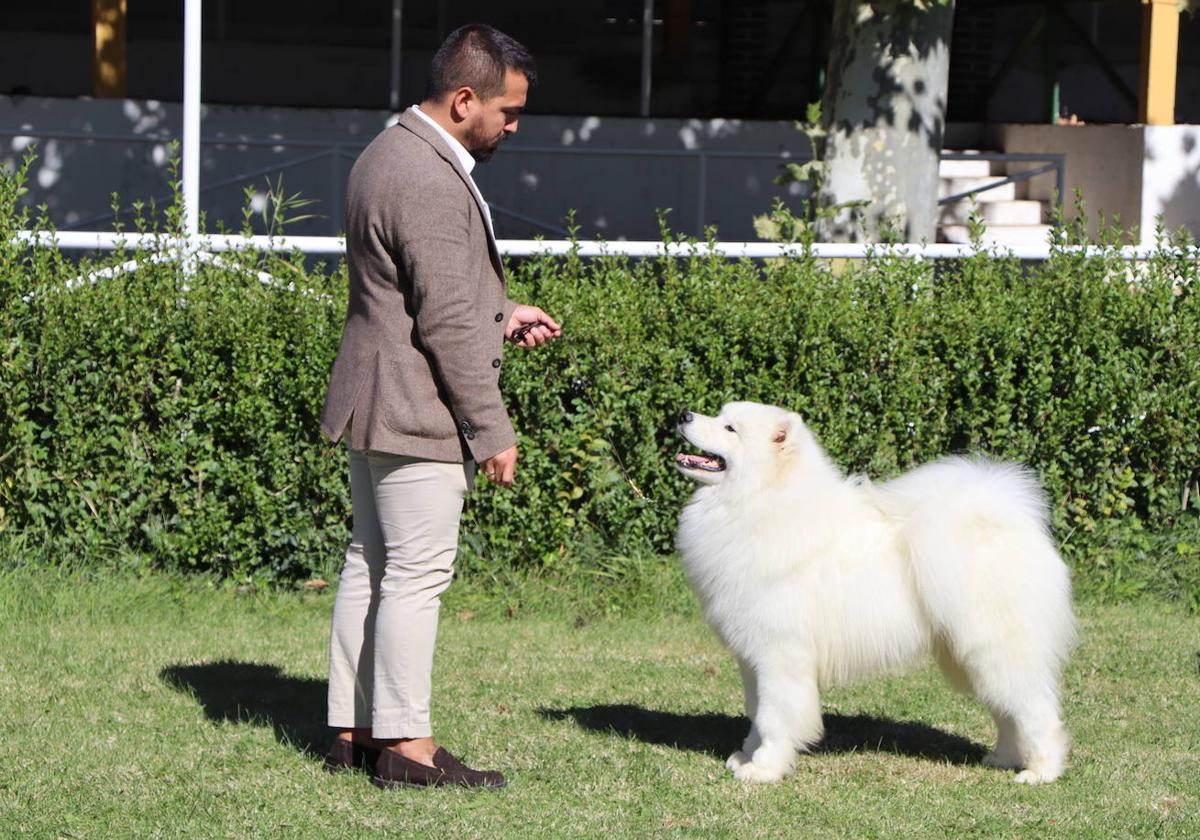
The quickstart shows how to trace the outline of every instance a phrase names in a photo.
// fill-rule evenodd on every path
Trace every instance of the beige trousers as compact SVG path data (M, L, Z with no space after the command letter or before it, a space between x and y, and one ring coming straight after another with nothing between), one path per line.
M337 728L370 728L377 738L414 738L431 736L430 707L432 665L441 595L451 580L464 497L474 480L475 463L444 463L374 452L349 450L353 527L333 611L328 688L328 725Z

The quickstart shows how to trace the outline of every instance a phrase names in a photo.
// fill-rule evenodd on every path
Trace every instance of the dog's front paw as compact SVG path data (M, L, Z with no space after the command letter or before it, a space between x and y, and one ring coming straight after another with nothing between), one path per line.
M783 772L766 768L749 761L745 761L733 769L734 778L740 781L756 783L771 783L779 781L784 776ZM741 754L736 752L735 756Z
M728 770L735 771L750 761L750 756L742 750L738 750L731 754L728 758L725 765Z

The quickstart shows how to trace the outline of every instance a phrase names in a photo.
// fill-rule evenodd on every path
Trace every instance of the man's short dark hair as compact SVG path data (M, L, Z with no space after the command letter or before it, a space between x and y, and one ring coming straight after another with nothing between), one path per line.
M430 101L436 101L461 87L470 87L481 100L487 100L504 92L506 72L511 69L523 74L531 87L536 83L537 75L534 59L525 47L513 38L486 24L467 24L450 33L432 59L426 97Z

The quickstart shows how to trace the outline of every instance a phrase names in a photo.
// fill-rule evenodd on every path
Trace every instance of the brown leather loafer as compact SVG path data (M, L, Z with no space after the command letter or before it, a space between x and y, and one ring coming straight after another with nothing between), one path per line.
M430 767L406 758L394 750L383 749L379 756L372 782L382 788L403 788L452 785L469 787L502 788L507 784L504 776L496 771L482 771L469 768L443 748L438 748L433 757L434 766Z
M335 738L324 760L324 769L330 773L343 772L361 768L373 772L380 755L380 750L370 747L357 744L342 738Z

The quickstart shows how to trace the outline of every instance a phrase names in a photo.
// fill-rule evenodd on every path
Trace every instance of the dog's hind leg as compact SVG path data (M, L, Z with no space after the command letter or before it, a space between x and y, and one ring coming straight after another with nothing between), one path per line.
M998 735L996 748L984 758L984 763L993 766L1020 770L1015 779L1018 783L1037 784L1053 781L1063 774L1069 750L1069 736L1062 722L1057 688L1054 675L1046 674L1039 679L1029 674L1019 675L992 672L986 675L978 674L972 675L977 695L990 710L997 723Z
M1019 770L1014 779L1017 783L1036 784L1054 781L1064 772L1069 750L1069 736L1061 720L1056 698L1034 698L1026 699L1011 713L992 709L998 728L997 747L982 760L986 765Z
M1019 769L1024 766L1018 739L1017 727L1012 716L993 702L988 704L996 724L998 734L995 748L982 759L982 763L989 766L1005 769ZM935 660L947 681L956 689L968 694L977 693L969 672L954 656L953 652L943 639L935 639L933 651Z
M736 751L730 755L726 763L726 767L731 770L735 770L750 761L750 757L761 744L761 739L754 723L756 718L758 701L757 694L757 679L753 668L744 660L739 657L738 662L743 686L745 713L751 723L750 730L740 750Z
M993 710L993 716L997 726L997 740L995 748L982 758L982 764L1003 769L1018 769L1023 766L1016 725L1014 721L1008 714Z
M757 701L751 734L746 746L757 736L759 742L749 754L749 760L732 769L736 778L743 781L775 782L794 770L798 750L806 750L821 739L823 732L819 695L815 675L807 670L800 672L776 665L757 669L756 674Z
M1016 775L1015 781L1019 783L1036 784L1054 781L1064 772L1069 750L1069 736L1061 720L1057 698L1036 699L1024 705L1014 716L1014 722L1023 770Z

